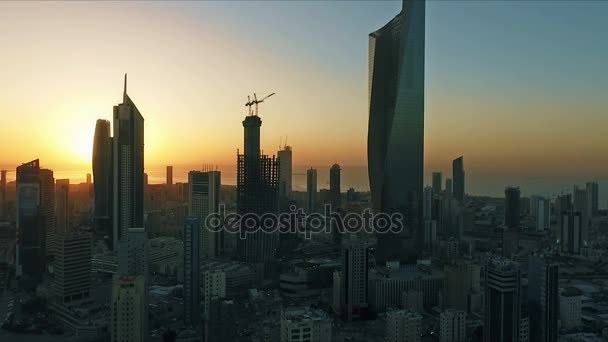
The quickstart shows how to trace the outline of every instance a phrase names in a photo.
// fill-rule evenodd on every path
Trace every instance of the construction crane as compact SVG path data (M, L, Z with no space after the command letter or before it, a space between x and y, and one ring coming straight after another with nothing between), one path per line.
M257 116L258 114L258 104L263 102L270 97L276 94L272 93L268 95L260 100L257 99L257 96L255 92L254 94L254 98L252 101L248 95L248 102L244 105L249 108L249 115L253 115ZM255 105L255 111L252 111L252 106Z

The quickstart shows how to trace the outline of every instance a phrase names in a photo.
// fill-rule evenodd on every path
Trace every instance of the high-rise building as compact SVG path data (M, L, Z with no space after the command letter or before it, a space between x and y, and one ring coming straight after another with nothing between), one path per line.
M199 219L195 217L189 217L186 221L184 228L184 283L184 322L186 326L197 327L200 323L201 319L200 306L200 258L201 236L201 223Z
M417 342L421 341L422 317L419 313L405 309L403 310L391 310L386 313L386 342Z
M292 147L286 145L282 150L278 151L277 155L279 160L279 194L280 198L288 198L291 196L292 186Z
M69 185L70 187L69 179L57 179L55 186L55 197L56 195L55 204L56 226L57 235L65 234L69 230L70 220L69 197Z
M432 186L434 194L439 195L442 193L442 185L443 187L442 180L442 172L433 172L432 175Z
M130 276L126 276L114 275L112 287L111 316L111 329L110 333L112 342L143 342L147 341L147 329L146 318L147 312L146 308L147 304L146 299L146 281L144 275Z
M550 200L546 198L539 196L532 196L530 203L530 214L535 220L536 231L541 232L549 230L551 225L551 207Z
M329 177L330 175L330 203L332 206L332 211L336 211L341 208L341 167L337 164L335 164L331 167Z
M577 328L581 326L582 306L582 292L578 289L574 287L568 287L561 292L559 300L559 307L561 327L566 330Z
M587 193L586 188L580 188L577 186L573 186L573 209L581 213L582 221L581 231L582 239L581 241L584 243L588 240L588 229L590 217L588 215L589 210L588 205L588 197Z
M368 140L368 170L373 210L377 213L402 213L407 228L397 235L393 234L382 234L378 238L378 251L376 258L381 263L387 260L396 259L406 260L416 256L420 250L422 238L422 210L424 135L424 89L425 41L425 1L404 0L402 11L386 25L369 35L369 113Z
M367 308L368 264L368 253L369 245L367 241L346 239L342 243L342 262L343 268L339 276L339 293L340 313L344 320L350 321L361 316Z
M315 211L317 207L317 170L311 167L307 172L307 204L306 209L309 214Z
M465 194L465 174L463 162L463 158L462 156L452 161L454 162L452 163L453 169L453 195L455 199L461 203L463 203Z
M222 298L226 298L226 274L224 271L217 269L205 271L203 275L204 300L204 304L205 316L209 312L211 303L214 297Z
M485 302L484 325L484 341L510 341L519 342L519 337L520 313L521 308L520 295L520 271L516 263L508 259L500 257L492 257L487 261L485 273Z
M205 341L212 342L233 342L237 341L236 329L234 329L234 323L237 319L236 312L236 306L233 300L229 300L217 297L212 298L210 308L205 321L205 331L206 337Z
M40 169L39 159L23 164L16 169L17 176L16 195L17 208L16 223L17 227L16 254L16 276L26 275L38 280L46 268L47 232L54 230L54 184L53 171L46 169Z
M308 307L289 307L281 310L281 327L280 342L332 342L332 321L327 313L319 309L312 309Z
M445 297L445 307L451 309L464 311L468 311L468 296L474 284L472 283L473 279L471 274L473 270L468 264L462 263L456 263L445 267L445 285L444 289Z
M113 157L112 159L113 147L111 132L110 121L99 119L96 123L93 147L92 165L94 181L94 222L97 230L103 233L107 238L108 247L113 250L114 237L113 236L113 224L112 220L113 210Z
M260 145L260 129L262 121L258 115L249 115L243 120L244 132L244 154L239 154L237 158L237 212L242 215L249 213L260 215L278 212L278 184L279 164L276 158L261 154ZM263 232L256 228L246 226L242 224L240 228L245 232L245 239L237 239L237 255L239 259L246 262L259 263L269 267L274 261L278 245L277 236L273 233Z
M562 211L560 216L561 248L562 252L576 255L580 254L583 241L583 215L578 211L569 210L565 211Z
M428 186L424 188L423 197L423 218L425 222L432 219L432 208L433 204L434 192L433 188L429 186Z
M589 219L597 216L599 208L598 206L599 188L597 182L587 182L586 185L587 203L588 215Z
M173 166L166 166L166 185L170 186L173 185Z
M439 337L440 342L466 342L466 311L450 310L445 311L441 312L439 322L440 326Z
M129 228L144 227L144 191L143 187L144 161L144 119L140 112L127 94L127 77L126 74L123 95L123 102L113 107L113 117L114 121L113 128L113 180L113 213L112 217L113 225L113 246L116 246L118 241L124 239Z
M56 303L64 305L89 299L91 287L91 248L92 242L91 237L88 233L78 232L72 232L58 235L58 240L54 263L54 271L53 288Z
M129 228L126 235L117 243L117 253L118 273L121 275L144 275L147 280L148 272L148 261L149 249L145 228Z
M551 263L542 256L533 255L529 257L528 286L528 308L530 315L531 341L546 342L557 341L558 334L559 292L558 281L559 265Z
M199 219L201 226L201 243L200 258L205 259L214 258L219 256L223 253L224 239L223 230L219 231L209 229L206 224L207 217L211 214L219 212L219 203L221 179L221 175L220 171L190 171L188 175L188 215Z
M2 220L6 219L7 215L6 200L6 186L7 180L6 176L7 174L7 170L1 170L0 173L0 220Z
M507 228L519 228L520 224L520 192L519 188L513 187L507 187L505 190L505 210L504 208L505 216L504 223Z

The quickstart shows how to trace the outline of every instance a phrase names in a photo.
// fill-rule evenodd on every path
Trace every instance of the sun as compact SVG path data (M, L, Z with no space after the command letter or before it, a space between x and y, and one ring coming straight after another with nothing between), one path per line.
M74 134L70 142L71 148L72 153L76 161L80 163L86 164L90 163L92 159L93 139L93 134L87 131L82 130Z

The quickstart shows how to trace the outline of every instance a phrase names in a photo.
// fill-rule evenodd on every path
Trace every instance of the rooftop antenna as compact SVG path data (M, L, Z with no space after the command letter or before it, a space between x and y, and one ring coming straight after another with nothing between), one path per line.
M285 148L287 145L287 139L288 137L287 134L285 140L284 144Z
M124 78L124 86L123 95L123 99L125 99L127 95L127 73L125 73Z
M282 135L280 138L279 150L283 149L282 148Z

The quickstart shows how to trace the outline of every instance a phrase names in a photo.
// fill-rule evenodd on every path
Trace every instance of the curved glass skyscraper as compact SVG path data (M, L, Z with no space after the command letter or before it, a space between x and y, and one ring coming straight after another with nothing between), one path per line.
M425 33L425 2L421 0L404 0L402 12L383 27L369 35L369 107L370 111L368 133L368 169L373 208L376 213L403 213L407 228L397 237L392 234L379 234L377 262L383 262L388 259L397 260L405 260L416 255L422 238L421 230L423 173L424 115L424 65Z

